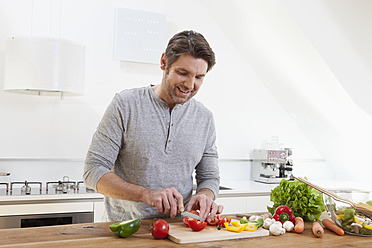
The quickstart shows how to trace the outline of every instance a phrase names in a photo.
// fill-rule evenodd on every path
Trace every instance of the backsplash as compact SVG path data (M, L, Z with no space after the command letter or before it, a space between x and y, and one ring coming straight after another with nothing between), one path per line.
M82 159L0 159L0 172L6 172L11 174L7 176L0 177L0 182L6 182L17 181L21 182L26 180L31 182L32 181L42 182L44 184L50 181L62 181L64 176L68 176L70 181L82 181L82 177L84 160Z
M82 176L84 164L84 159L50 159L45 158L41 159L0 159L0 172L6 172L10 173L10 176L0 177L0 182L23 181L36 181L44 183L51 181L57 181L62 180L64 176L68 176L71 181L82 181ZM222 186L224 182L231 181L242 181L251 180L251 173L252 159L220 159L219 161L221 181ZM298 160L294 159L293 174L304 177L305 176L310 180L325 180L334 178L334 174L330 167L322 160L311 159L305 160Z

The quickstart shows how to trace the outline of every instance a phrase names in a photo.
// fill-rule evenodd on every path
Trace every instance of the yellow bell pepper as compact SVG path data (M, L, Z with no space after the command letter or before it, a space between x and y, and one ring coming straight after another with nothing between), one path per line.
M242 225L238 222L231 222L231 224L235 227L239 227Z
M363 227L367 229L372 230L372 225L363 224L365 223L359 219L355 216L354 215L354 219L355 223L362 225Z
M241 225L239 222L231 222L231 225L228 224L230 223L224 223L225 226L228 231L237 232L242 232L248 225L248 223L244 224Z
M367 229L372 230L372 225L368 225L366 224L362 226Z
M248 223L247 227L243 230L253 232L258 228L258 224L250 223Z
M337 220L338 219L342 219L344 216L344 214L339 214L341 215L336 215Z
M363 221L359 220L354 214L354 219L355 223L362 225L363 223Z

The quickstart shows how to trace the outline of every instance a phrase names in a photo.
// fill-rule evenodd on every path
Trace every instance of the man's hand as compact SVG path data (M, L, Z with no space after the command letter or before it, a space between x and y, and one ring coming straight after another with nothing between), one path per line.
M211 193L213 194L210 190L206 189L202 189L196 194L192 196L189 203L188 204L187 211L195 210L199 210L199 216L200 216L207 221L211 221L214 217L216 214L220 214L223 210L223 206L221 205L217 205L214 201L210 194Z
M144 202L150 206L152 207L156 207L157 208L157 212L166 214L170 213L170 217L173 218L177 215L178 212L184 212L183 198L181 194L174 188L173 187L171 188L164 189L158 190L147 190L144 197Z

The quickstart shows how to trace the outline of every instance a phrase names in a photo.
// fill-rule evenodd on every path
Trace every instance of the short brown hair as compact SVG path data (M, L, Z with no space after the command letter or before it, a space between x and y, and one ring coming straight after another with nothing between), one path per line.
M216 62L215 59L215 55L211 48L206 40L203 35L194 31L190 30L191 31L183 31L174 35L169 41L166 50L165 54L167 58L167 68L169 68L181 55L185 54L189 54L194 57L204 59L208 64L207 72L212 69Z

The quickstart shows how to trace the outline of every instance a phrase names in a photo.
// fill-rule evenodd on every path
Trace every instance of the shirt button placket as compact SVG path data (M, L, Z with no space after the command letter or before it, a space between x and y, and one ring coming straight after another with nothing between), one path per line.
M174 112L174 108L171 115L170 114L169 130L168 140L167 143L168 143L167 146L167 150L170 151L171 151L172 145L173 129L173 122Z

